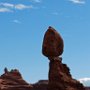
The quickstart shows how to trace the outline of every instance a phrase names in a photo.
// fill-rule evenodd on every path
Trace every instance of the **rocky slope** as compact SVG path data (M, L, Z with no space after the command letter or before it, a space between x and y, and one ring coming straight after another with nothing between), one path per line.
M48 80L39 80L41 81L36 82L38 83L32 84L33 86L32 90L47 90L48 82ZM90 90L90 87L85 87L85 90ZM80 90L82 90L81 88Z
M19 71L15 69L7 72L7 69L4 74L0 76L0 90L47 90L48 86L48 82L50 81L46 80L39 80L38 82L31 85L32 84L28 84L25 80L24 81ZM80 85L78 85L79 82L74 80L74 78L71 82L70 79L67 80L66 76L64 79L63 77L64 83L67 82L67 83L70 82L68 83L73 82L73 84L77 83L75 87L75 88ZM68 67L64 64L62 64L62 68ZM85 90L90 90L89 86L88 88L87 86ZM71 75L70 74L65 75L68 76L66 75L70 76L68 77L71 78ZM75 89L71 89L69 90L73 90ZM67 71L68 73L69 68ZM78 89L81 90L83 89ZM64 71L63 73L65 73Z
M48 82L48 80L39 80L41 81L36 82L38 83L32 84L33 86L32 90L47 90Z
M16 69L9 71L8 71L6 67L5 70L3 71L5 71L3 75L0 76L0 90L31 90L32 86L33 85L28 84L25 80L24 81L19 71Z

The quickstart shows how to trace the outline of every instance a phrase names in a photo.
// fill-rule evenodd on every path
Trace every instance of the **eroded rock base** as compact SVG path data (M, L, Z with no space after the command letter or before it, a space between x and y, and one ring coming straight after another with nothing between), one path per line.
M72 78L71 73L70 75L70 70L67 66L67 65L62 63L62 58L58 57L49 57L50 62L49 65L49 79L48 90L85 90L85 89L82 84L78 81Z

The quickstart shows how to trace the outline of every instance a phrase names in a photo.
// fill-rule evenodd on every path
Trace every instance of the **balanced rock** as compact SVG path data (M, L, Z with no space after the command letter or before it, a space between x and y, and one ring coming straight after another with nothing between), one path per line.
M64 45L63 40L60 35L54 28L50 27L49 27L45 34L42 47L42 53L46 56L47 56L50 61L49 66L49 70L48 79L49 77L48 83L47 90L85 90L84 86L78 81L72 78L71 73L70 75L70 70L67 66L67 65L62 63L62 57L59 57L61 54L62 56L63 50Z
M42 51L43 55L47 56L48 57L56 57L62 54L63 53L63 49L64 45L62 37L60 35L54 28L50 27L49 27L45 34L42 47Z

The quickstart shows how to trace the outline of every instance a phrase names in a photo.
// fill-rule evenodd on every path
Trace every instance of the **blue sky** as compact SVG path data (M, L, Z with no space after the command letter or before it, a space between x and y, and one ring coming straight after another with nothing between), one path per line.
M62 56L63 58L63 62L67 64L70 67L72 75L74 78L86 81L90 80L90 34L90 0L7 0L0 0L0 74L4 73L3 72L4 67L6 67L10 70L11 69L17 68L22 74L25 80L31 83L37 82L38 80L43 79L47 79L48 77L48 66L49 62L47 58L43 56L41 52L42 48L42 43L44 34L48 27L49 26L51 26L55 28L62 36L64 40L65 47L64 48L64 52Z

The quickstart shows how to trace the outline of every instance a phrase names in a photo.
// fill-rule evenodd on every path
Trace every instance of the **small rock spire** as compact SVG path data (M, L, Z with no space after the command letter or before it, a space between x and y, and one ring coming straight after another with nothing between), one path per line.
M5 74L9 73L8 72L8 70L6 66L4 69Z

